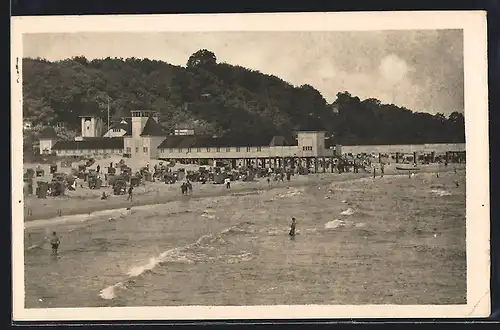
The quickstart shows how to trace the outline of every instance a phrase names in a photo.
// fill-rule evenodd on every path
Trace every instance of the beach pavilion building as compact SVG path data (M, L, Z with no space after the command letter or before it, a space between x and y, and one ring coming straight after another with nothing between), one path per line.
M59 156L91 156L107 154L122 155L145 164L154 159L173 161L177 160L197 164L212 165L217 161L222 161L235 167L241 165L250 165L266 167L279 167L292 163L310 164L315 167L320 163L326 162L341 153L340 146L334 146L326 136L324 131L299 131L296 137L292 138L281 136L261 136L251 139L246 138L232 139L221 137L202 136L183 131L176 135L165 131L158 121L158 115L155 111L138 110L131 112L130 120L123 120L118 124L111 127L103 136L99 134L102 126L97 118L82 117L82 136L74 141L55 141L51 140L52 146L51 150Z

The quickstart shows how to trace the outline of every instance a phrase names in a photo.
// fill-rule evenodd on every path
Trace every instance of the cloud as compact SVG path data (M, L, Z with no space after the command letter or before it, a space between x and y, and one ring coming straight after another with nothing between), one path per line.
M380 64L379 69L383 79L391 83L396 84L405 78L409 70L407 63L396 55L390 54L383 58Z

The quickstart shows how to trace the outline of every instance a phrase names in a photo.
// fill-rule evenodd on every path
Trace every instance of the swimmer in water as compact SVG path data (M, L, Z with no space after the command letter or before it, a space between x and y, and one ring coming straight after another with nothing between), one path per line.
M292 221L290 229L289 234L290 237L294 237L295 236L296 224L296 220L293 216L292 218Z
M60 245L60 240L55 231L54 231L50 237L49 239L52 249L52 255L57 255L58 251L59 243Z

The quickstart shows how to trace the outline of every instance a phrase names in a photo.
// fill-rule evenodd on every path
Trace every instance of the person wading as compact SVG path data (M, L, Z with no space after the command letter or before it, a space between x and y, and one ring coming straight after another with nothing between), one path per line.
M128 194L127 201L129 200L132 201L133 187L131 183L130 186L128 190Z
M292 221L289 233L290 238L291 237L295 237L296 231L296 220L293 216L292 219Z
M55 231L54 231L50 237L48 238L52 248L52 255L57 255L58 253L58 249L60 242L60 240Z

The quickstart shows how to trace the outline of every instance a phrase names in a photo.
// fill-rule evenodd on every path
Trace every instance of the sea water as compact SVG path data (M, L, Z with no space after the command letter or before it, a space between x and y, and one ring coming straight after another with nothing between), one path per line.
M40 240L48 230L56 230L61 235L60 258L52 258L47 244L25 250L26 308L118 306L219 305L306 304L465 304L466 289L465 226L465 177L455 173L444 173L438 178L433 174L420 173L411 178L405 176L389 176L331 183L326 179L318 186L276 188L242 196L209 197L107 212L61 220L27 223L25 231L32 241ZM288 235L292 215L297 219L297 236L292 240Z

